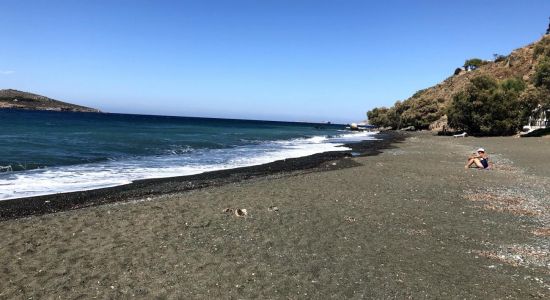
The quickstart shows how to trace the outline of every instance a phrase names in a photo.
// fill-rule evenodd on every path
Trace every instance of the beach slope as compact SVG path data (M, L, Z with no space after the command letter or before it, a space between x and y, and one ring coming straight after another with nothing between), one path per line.
M126 298L134 296L142 298L233 298L237 299L266 298L315 299L338 298L546 298L550 296L549 217L550 162L547 156L550 139L474 138L455 139L416 133L378 155L346 158L326 164L338 164L351 159L355 167L267 176L189 191L166 194L129 202L123 202L0 222L2 237L0 252L0 298ZM479 145L486 148L495 164L491 171L464 170L465 158ZM239 218L229 209L246 209L247 215Z

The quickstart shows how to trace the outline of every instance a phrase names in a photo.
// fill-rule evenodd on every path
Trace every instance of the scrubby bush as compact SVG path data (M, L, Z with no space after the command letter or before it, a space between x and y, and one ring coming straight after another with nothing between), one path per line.
M392 108L376 108L366 113L370 124L383 127L390 127L397 129L412 126L418 129L428 129L431 123L439 119L443 115L443 111L438 104L441 103L440 99L437 101L433 101L422 97L418 98L411 97L410 99L403 101L397 101Z
M541 56L550 57L550 35L549 37L545 37L535 45L533 53L533 55L535 59L539 58Z
M499 82L495 79L486 75L473 78L466 90L455 95L447 113L448 117L448 122L451 127L464 130L473 135L511 135L516 133L521 127L525 120L526 112L528 109L521 100L520 96L526 87L525 82L521 79L512 78Z
M380 107L382 108L374 108L374 109L367 112L367 116L368 118L369 124L380 127L393 127L392 124L390 114L391 114L390 109L385 107Z
M370 124L381 127L390 127L394 129L399 129L403 127L410 126L403 123L402 115L406 111L411 107L411 100L407 100L402 102L398 101L390 108L383 107L381 108L376 108L372 110L367 112L367 116Z
M526 89L527 85L525 81L519 78L510 78L505 80L504 80L500 83L500 87L505 91L514 92L521 92Z
M426 90L427 89L423 89L419 90L413 94L411 98L417 98L421 96Z
M548 58L544 58L537 64L535 73L533 78L533 82L535 86L550 89L550 57Z
M422 98L411 100L408 107L401 115L402 128L403 127L413 126L418 129L428 129L431 123L437 120L441 117L442 113L439 107L437 102Z
M507 58L507 56L499 54L493 54L494 62L501 62L506 60Z
M520 100L522 104L522 106L526 108L527 118L529 113L533 110L540 105L546 109L550 109L550 91L545 88L530 86L522 92L520 96Z
M486 64L487 62L481 59L477 58L474 58L466 60L463 67L467 70L474 70Z

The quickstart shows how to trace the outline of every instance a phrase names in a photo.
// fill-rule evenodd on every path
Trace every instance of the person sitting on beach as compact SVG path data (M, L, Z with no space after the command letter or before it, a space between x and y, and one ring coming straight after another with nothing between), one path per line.
M485 154L485 150L482 148L476 149L476 153L473 153L470 157L469 155L468 161L465 167L467 169L471 167L472 166L482 169L488 169L489 167L489 159L487 155Z

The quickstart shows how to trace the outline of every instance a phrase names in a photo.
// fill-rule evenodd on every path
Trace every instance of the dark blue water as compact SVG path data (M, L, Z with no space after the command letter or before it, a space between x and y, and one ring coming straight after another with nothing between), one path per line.
M303 156L321 152L346 150L339 145L348 140L369 139L369 135L351 135L340 125L199 118L112 114L30 111L0 110L0 199L5 199L118 185L140 179L187 175L210 171L265 163L280 159Z

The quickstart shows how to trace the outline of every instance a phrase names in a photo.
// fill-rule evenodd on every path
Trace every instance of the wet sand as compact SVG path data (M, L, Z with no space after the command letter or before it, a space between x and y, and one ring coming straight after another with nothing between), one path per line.
M457 139L418 133L376 155L322 161L314 168L253 176L196 189L131 197L132 201L125 201L23 218L0 221L0 299L53 298L74 299L103 298L222 298L237 299L270 298L311 299L342 298L546 298L550 296L549 218L550 200L550 138L471 138ZM496 166L490 171L464 169L465 157L479 146L485 147ZM227 208L244 208L249 214L243 218L223 211Z

